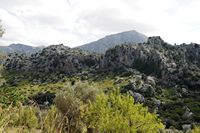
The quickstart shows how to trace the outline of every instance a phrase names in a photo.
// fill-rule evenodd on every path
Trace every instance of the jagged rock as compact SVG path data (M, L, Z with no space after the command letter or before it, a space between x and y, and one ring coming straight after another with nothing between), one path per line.
M155 78L151 76L147 76L146 83L151 85L154 86L156 85Z
M185 88L181 88L181 91L182 95L187 96L189 95L189 93L187 89Z
M182 128L184 132L189 131L191 131L191 124L184 124L183 126L182 124Z
M62 45L53 45L43 49L42 51L31 55L30 56L22 54L10 54L7 59L4 65L7 71L8 70L17 71L30 72L28 71L43 73L57 73L72 74L78 72L79 72L85 69L94 68L98 65L99 57L98 55L94 55L87 52L76 49L72 49L61 44Z
M139 90L143 95L148 96L154 96L155 92L155 88L153 87L149 84L143 84L141 88Z
M185 112L182 117L182 118L186 120L191 119L192 119L192 117L193 113L191 112L189 108L186 108Z
M122 71L130 68L135 69L144 74L154 76L158 78L161 84L165 86L172 87L177 84L182 85L186 85L190 89L196 89L200 88L200 45L196 44L191 44L185 45L187 44L177 45L173 46L165 42L159 37L149 37L147 43L139 44L135 45L127 44L120 45L108 50L103 57L100 63L100 68L105 69L111 71L115 70ZM149 84L153 85L153 82Z
M149 37L147 41L147 44L156 44L161 45L165 43L164 40L162 40L160 36L157 36L153 37Z
M138 93L134 92L130 90L129 92L134 99L135 102L138 103L136 102L144 103L145 101L144 95L143 97L140 93Z
M125 87L124 85L124 88L122 89L122 93L124 93L130 90L133 91L135 91L136 87L135 83L133 82L128 83Z

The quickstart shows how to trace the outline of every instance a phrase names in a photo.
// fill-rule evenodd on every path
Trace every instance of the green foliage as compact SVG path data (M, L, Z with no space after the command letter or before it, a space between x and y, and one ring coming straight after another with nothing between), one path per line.
M38 119L36 115L37 109L38 108L26 107L22 107L20 104L17 109L18 109L16 113L12 115L14 116L12 116L13 118L13 125L19 126L21 125L25 126L29 128L37 128L38 126Z
M63 122L64 118L62 116L58 111L58 109L54 106L52 106L44 116L44 121L43 119L42 126L43 124L42 130L46 133L62 132Z
M160 129L164 128L164 126L158 118L156 114L152 114L148 112L147 108L143 107L143 105L141 104L134 104L134 101L132 97L119 94L119 91L115 91L108 95L103 94L98 96L94 102L90 104L90 105L86 113L85 119L87 124L88 124L88 128L92 128L94 131L99 132L151 132L149 133L158 131L158 129Z
M72 90L72 92L75 96L76 97L82 101L82 102L87 103L90 101L93 101L97 95L100 91L99 89L95 88L95 85L91 84L90 84L87 82L81 83L83 82L78 82L74 85L76 86L73 86L71 90Z
M7 88L0 88L0 95L1 95L0 99L0 103L4 105L5 106L9 106L10 104L15 105L16 105L16 103L20 101L24 101L26 98L21 94L23 93L21 93L14 87L11 87Z
M196 127L192 130L192 133L200 133L200 126L198 126Z
M66 93L58 95L55 99L55 104L58 109L62 114L64 119L63 120L67 127L64 127L65 131L81 132L86 129L84 128L86 127L82 120L82 118L84 114L84 112L87 106L87 103L94 100L99 91L93 87L93 86L86 82L87 83L84 83L78 82L67 91Z
M5 129L10 126L14 126L12 127L19 126L23 126L30 129L39 127L38 126L38 118L36 114L37 110L37 108L31 107L24 107L19 104L17 107L8 106L10 107L3 109L1 109L0 114L0 128Z

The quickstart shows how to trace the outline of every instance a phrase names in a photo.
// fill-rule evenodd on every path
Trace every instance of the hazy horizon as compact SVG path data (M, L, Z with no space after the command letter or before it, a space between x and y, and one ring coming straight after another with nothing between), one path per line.
M160 36L167 42L172 44L191 43L191 42L200 43L200 39L198 35L200 34L200 29L199 25L200 19L198 12L200 11L200 1L196 0L154 0L150 1L146 0L112 0L108 1L104 0L98 1L87 0L83 1L79 0L34 0L36 1L28 0L1 0L0 11L0 19L3 25L6 30L6 34L0 40L0 47L14 43L20 43L35 46L46 46L54 44L65 44L66 46L73 47L95 41L107 35L118 33L131 30L135 30L147 36Z

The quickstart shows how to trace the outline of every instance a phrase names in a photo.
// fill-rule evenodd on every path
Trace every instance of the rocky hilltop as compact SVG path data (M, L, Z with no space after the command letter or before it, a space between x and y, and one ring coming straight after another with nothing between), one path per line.
M89 53L88 52L77 49L72 49L68 47L61 44L59 45L53 45L43 49L42 51L30 55L20 54L16 53L8 55L8 57L4 65L6 69L6 70L24 72L31 72L52 73L63 73L68 74L78 72L82 70L91 68L95 68L98 63L99 60L98 55L94 55Z
M152 75L157 77L161 79L163 83L167 82L166 85L175 86L175 82L181 85L186 85L192 89L199 89L200 87L200 45L196 44L185 44L173 46L165 42L159 37L150 37L147 42L148 43L143 43L135 45L126 44L117 46L113 49L109 49L104 56L101 62L101 68L105 68L111 70L117 69L118 70L122 70L128 68L136 69L141 72L147 75Z

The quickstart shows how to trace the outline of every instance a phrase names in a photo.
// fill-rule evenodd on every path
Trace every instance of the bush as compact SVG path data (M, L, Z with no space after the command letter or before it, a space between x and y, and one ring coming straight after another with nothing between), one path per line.
M10 126L14 126L12 127L18 126L22 126L26 128L33 129L31 128L36 128L40 125L38 124L39 120L36 114L37 114L37 108L33 107L24 107L20 104L16 107L9 106L8 108L2 109L1 108L0 115L0 128L5 129Z
M192 130L192 133L200 133L200 126L196 127Z
M42 128L43 132L47 133L62 132L63 128L63 124L64 126L63 122L64 118L62 116L58 111L58 109L54 106L52 106L50 110L49 109L47 113L46 111L46 113L43 118L44 118L42 122Z
M92 85L91 85L87 82L83 83L81 82L77 82L73 88L72 89L75 96L76 97L82 101L82 102L87 103L90 101L93 101L99 92L99 90Z
M38 126L38 119L36 113L37 115L37 108L33 107L29 106L31 107L25 107L20 104L17 107L13 108L13 110L10 120L10 124L17 126L24 126L28 128L37 128Z
M83 83L79 82L77 82L73 87L69 88L65 94L61 94L56 97L55 100L55 105L61 113L64 119L65 126L64 129L65 131L78 132L83 132L83 129L84 131L86 126L83 122L82 119L84 115L85 111L86 107L87 109L87 105L90 101L94 101L96 95L100 92L87 82Z
M98 96L94 102L90 104L85 116L85 121L88 125L88 128L94 131L95 132L142 132L146 133L150 132L157 132L159 128L160 129L164 129L164 126L158 118L156 114L153 114L149 113L147 108L143 107L143 105L141 104L134 104L134 101L132 97L128 95L126 96L119 93L119 91L114 91L116 92L113 92L108 95L103 94Z

